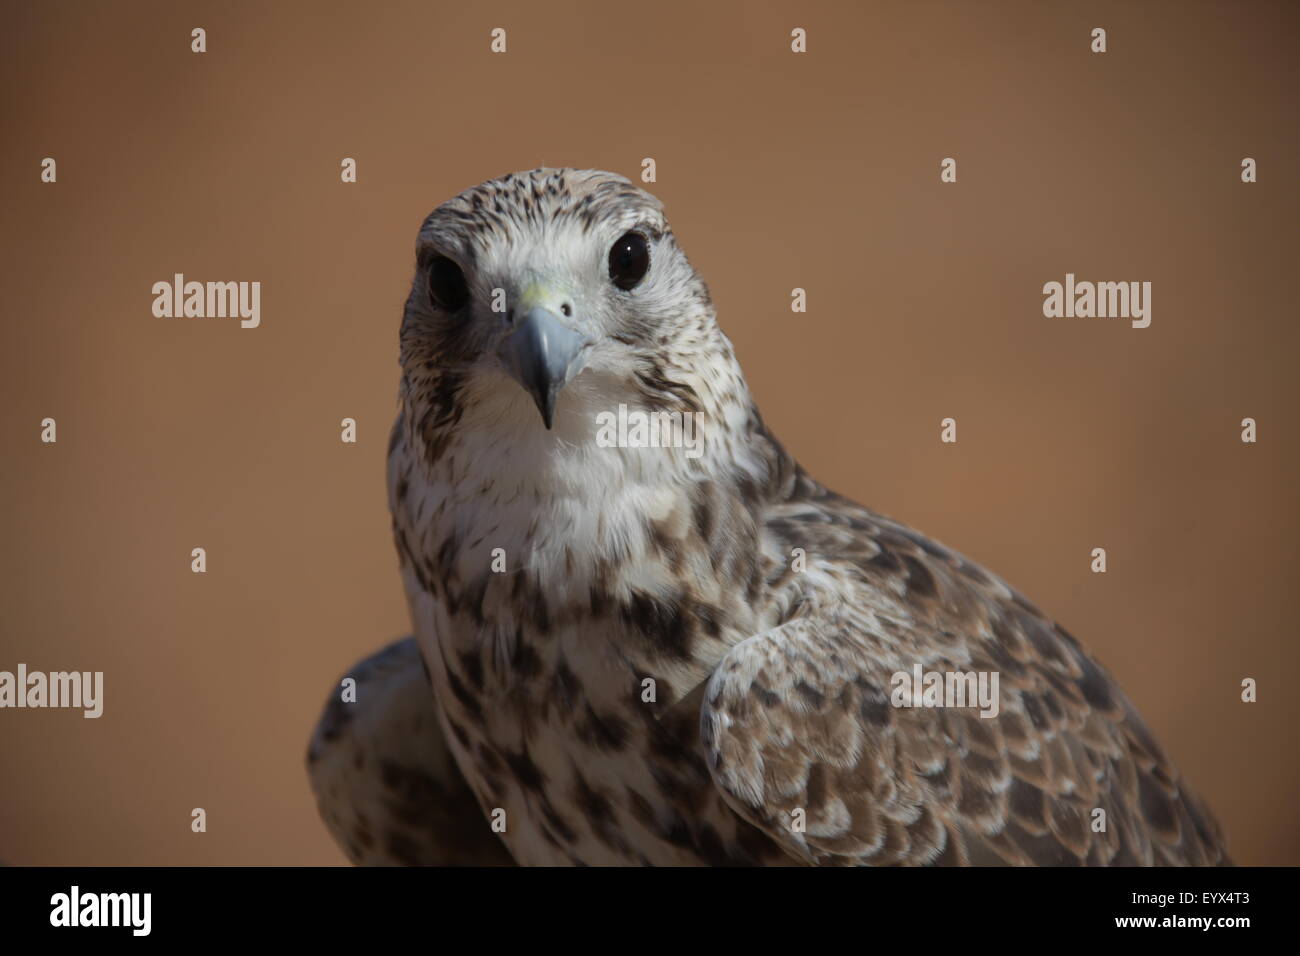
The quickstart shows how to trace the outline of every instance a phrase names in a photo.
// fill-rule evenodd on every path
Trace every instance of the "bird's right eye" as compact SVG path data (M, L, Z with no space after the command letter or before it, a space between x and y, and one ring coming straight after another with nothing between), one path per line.
M426 267L430 297L436 307L449 312L459 311L469 300L469 290L462 270L455 262L444 256L439 256L432 259Z

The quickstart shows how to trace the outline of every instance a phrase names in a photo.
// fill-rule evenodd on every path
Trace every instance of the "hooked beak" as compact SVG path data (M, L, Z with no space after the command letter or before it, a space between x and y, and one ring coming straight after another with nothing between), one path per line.
M533 398L548 430L552 428L556 401L560 391L585 365L585 353L590 344L587 339L561 322L555 314L543 307L533 307L523 318L515 329L502 341L497 353L506 370Z

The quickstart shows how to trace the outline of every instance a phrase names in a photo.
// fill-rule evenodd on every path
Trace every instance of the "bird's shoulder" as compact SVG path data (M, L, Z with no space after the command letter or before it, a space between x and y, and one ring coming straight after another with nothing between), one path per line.
M414 638L406 637L355 663L333 687L314 730L307 754L308 773L321 815L336 842L354 863L368 865L510 865L512 859L490 827L458 767L440 725L428 676Z
M1206 864L1225 860L1218 825L1181 778L1120 687L1081 644L1023 596L980 566L911 529L826 490L799 471L765 516L773 558L783 562L771 590L781 611L779 624L734 646L714 670L700 701L702 737L715 781L737 812L811 863ZM909 688L913 675L996 677L997 714L981 716L981 707L921 706L920 687Z

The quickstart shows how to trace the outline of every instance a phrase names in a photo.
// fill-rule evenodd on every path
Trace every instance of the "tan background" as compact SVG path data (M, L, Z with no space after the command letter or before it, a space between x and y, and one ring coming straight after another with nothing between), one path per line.
M1296 294L1298 15L1296 4L843 3L193 4L3 3L3 285L0 666L106 671L105 716L96 722L69 711L0 711L0 858L16 864L313 864L342 862L317 817L302 765L306 739L326 693L349 663L407 629L382 486L385 443L395 404L397 330L420 220L436 203L481 180L541 164L603 167L634 177L652 155L675 232L708 283L770 425L822 481L959 549L1013 582L1098 652L1225 824L1241 863L1300 863L1297 653L1297 325ZM192 279L262 281L262 328L242 331L234 319L154 319L150 286L177 271ZM1152 281L1153 324L1043 318L1041 285L1069 272L1083 279ZM1237 702L1242 676L1260 679L1260 703ZM809 54L787 52L791 27L809 30ZM1108 548L1110 573L1089 574L1089 550ZM938 422L957 417L960 443L940 445ZM360 444L339 443L342 417L360 421ZM508 28L509 53L487 52L493 26ZM1110 52L1089 53L1089 30L1108 28ZM1257 446L1238 441L1243 416L1260 421ZM1239 182L1241 157L1259 160L1260 183ZM359 160L359 184L339 183L343 156ZM959 183L939 184L942 157L957 157ZM808 288L808 315L788 311L793 286ZM58 445L39 443L39 421L58 419ZM38 182L42 157L57 158L59 183ZM209 53L189 52L191 27L207 28ZM194 546L208 548L208 574L188 570ZM194 806L207 808L209 833L189 832Z

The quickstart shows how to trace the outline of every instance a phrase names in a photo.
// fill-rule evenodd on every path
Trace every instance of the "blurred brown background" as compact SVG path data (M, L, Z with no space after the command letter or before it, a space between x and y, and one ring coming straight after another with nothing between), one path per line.
M3 285L0 668L104 670L105 713L0 710L0 859L17 864L314 864L343 862L317 817L302 762L307 738L325 696L348 664L408 629L386 509L382 469L397 387L397 332L419 221L439 202L484 179L541 164L607 168L635 178L649 155L678 238L709 285L768 421L808 468L830 486L929 533L1005 576L1099 653L1225 825L1239 863L1300 863L1296 674L1300 522L1297 510L1296 296L1298 6L1288 3L798 3L3 3ZM1151 280L1153 324L1043 318L1041 286L1070 272L1089 280ZM244 331L234 319L155 319L151 285L178 272L191 279L262 281L262 327ZM958 418L959 444L938 442L942 417ZM1244 676L1260 680L1259 704L1238 702ZM339 442L342 417L359 420L359 445ZM1091 548L1108 548L1110 572L1089 573ZM507 28L508 54L489 53L489 30ZM809 313L790 314L792 287L808 289ZM808 54L788 52L794 26L808 29ZM341 158L358 159L359 183L340 183ZM1107 28L1109 53L1089 52L1092 27ZM1259 421L1259 444L1239 442L1244 416ZM39 443L43 417L58 419L58 444ZM939 161L957 158L958 183L940 184ZM207 548L208 574L190 573L191 548ZM43 157L58 160L58 184L38 181ZM1244 156L1259 161L1259 183L1239 182ZM207 809L208 833L190 833L191 808ZM194 26L208 30L208 53L189 52Z

